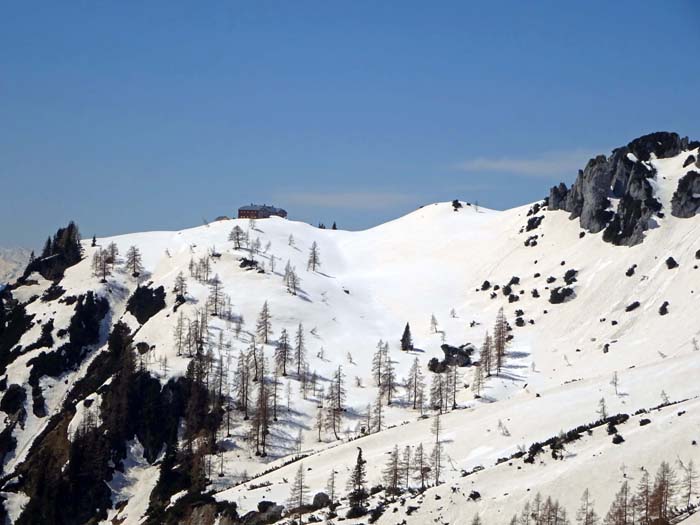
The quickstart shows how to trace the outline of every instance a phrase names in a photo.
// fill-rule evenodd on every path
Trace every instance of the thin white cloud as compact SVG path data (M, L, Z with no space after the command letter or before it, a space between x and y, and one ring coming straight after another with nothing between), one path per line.
M294 205L324 208L363 210L375 210L395 206L415 203L417 199L416 195L406 193L382 191L376 192L372 191L352 192L341 191L337 192L299 192L285 193L278 196L278 200Z
M517 158L511 157L501 157L497 158L479 157L466 160L457 164L455 168L460 171L475 173L498 173L532 177L550 178L560 176L575 175L579 169L583 169L588 160L596 155L594 151L584 150L575 150L573 151L565 151L544 153L537 156Z

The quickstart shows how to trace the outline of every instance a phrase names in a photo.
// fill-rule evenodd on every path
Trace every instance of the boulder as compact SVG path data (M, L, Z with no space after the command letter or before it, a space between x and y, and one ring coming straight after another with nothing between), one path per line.
M673 216L681 218L689 218L695 216L700 210L700 173L694 171L690 171L679 180L677 188L672 197L671 204L671 212Z
M312 502L312 506L317 509L328 507L332 504L331 498L324 492L319 492L314 495Z

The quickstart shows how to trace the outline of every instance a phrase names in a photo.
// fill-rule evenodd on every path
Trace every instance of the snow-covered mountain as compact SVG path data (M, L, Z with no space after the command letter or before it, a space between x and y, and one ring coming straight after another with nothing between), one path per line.
M23 248L6 248L0 247L0 286L12 281L19 277L29 261L30 251Z
M1 410L6 414L0 445L3 463L2 498L7 523L263 523L342 519L349 523L466 523L478 515L484 523L506 523L539 493L556 501L573 518L586 488L598 514L605 515L625 480L635 494L645 471L654 475L664 461L674 469L679 483L687 477L689 460L699 461L700 429L700 177L697 173L698 145L671 133L639 138L608 156L592 160L571 189L558 185L543 202L496 212L461 201L431 204L393 221L362 232L326 230L275 217L259 221L225 220L183 231L136 233L82 243L83 257L77 264L69 253L74 230L60 230L52 251L28 269L31 273L2 292L0 307ZM474 389L488 362L481 343L493 330L501 308L509 325L502 365ZM680 483L666 505L676 521L689 516L683 509L698 503L699 492ZM365 461L367 501L355 505L348 483L356 472L358 447ZM425 381L425 394L414 404L415 362ZM291 359L283 376L279 358L287 332ZM299 333L304 339L305 357L301 366L295 356ZM402 350L401 338L408 323L414 347ZM314 244L321 266L308 268ZM421 444L427 469L418 467ZM393 447L400 457L392 470ZM402 459L409 450L408 471Z

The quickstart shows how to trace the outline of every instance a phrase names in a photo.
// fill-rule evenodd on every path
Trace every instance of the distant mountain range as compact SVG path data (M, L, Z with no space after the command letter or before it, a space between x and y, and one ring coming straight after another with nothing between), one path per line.
M28 262L31 251L24 248L8 248L0 247L0 285L14 280L22 273Z

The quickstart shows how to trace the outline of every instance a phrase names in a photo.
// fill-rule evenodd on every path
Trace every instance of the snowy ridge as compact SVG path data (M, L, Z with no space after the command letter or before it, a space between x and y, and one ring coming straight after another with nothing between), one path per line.
M225 220L178 232L146 232L99 239L95 247L84 241L84 260L68 269L60 284L73 297L92 291L110 302L99 340L79 367L56 378L41 378L48 416L60 413L68 394L106 347L109 330L119 319L133 329L135 343L148 343L143 365L163 384L186 375L191 356L177 354L173 336L179 315L192 320L206 306L211 286L190 276L190 261L211 255L211 277L217 274L230 301L234 318L209 317L209 347L215 359L232 362L252 344L256 320L266 300L270 310L272 330L269 344L258 343L271 369L276 342L283 328L293 337L300 323L305 327L307 363L325 389L341 365L347 393L338 441L325 429L319 443L315 422L319 401L312 391L304 398L295 373L280 378L279 420L271 425L266 457L257 456L248 436L250 424L237 409L232 415L232 433L218 432L216 446L223 453L208 455L212 470L207 487L217 501L236 502L239 515L255 510L262 499L285 506L299 462L288 462L301 453L310 495L324 491L331 469L336 469L338 493L342 495L359 446L363 449L369 486L380 484L388 453L395 447L431 447L434 410L425 408L426 419L407 402L404 389L399 386L394 404L385 407L382 431L362 436L368 408L379 396L371 369L378 341L386 341L398 381L404 382L416 357L430 386L429 359L443 357L440 344L480 346L502 307L514 335L501 374L488 378L480 399L469 389L474 367L461 367L456 409L442 415L445 463L439 486L390 504L377 523L464 523L478 513L485 523L506 523L536 491L557 498L572 514L584 489L589 488L599 514L605 513L623 476L636 486L642 466L653 473L662 461L700 459L695 441L700 439L700 365L698 309L700 305L700 216L680 220L668 213L640 244L627 248L602 242L600 234L587 234L563 212L532 205L499 212L460 202L431 204L384 225L360 232L325 230L275 217L261 221ZM141 523L147 519L148 499L157 482L161 458L150 465L143 456L143 445L131 441L123 470L109 483L115 507L104 522ZM25 348L39 339L43 325L53 318L55 332L68 327L74 306L56 301L30 300L49 291L51 283L36 275L11 292L41 324L33 324L17 343ZM613 445L604 425L565 447L561 460L551 458L549 448L528 465L520 457L500 462L537 443L598 419L599 399L604 398L609 414L627 413L631 418L617 428L625 442ZM13 474L51 418L33 414L31 392L25 402L26 420L12 432L18 445L4 460L4 475ZM658 172L654 191L666 209L685 167L686 151L676 157L650 161ZM165 288L165 306L141 325L126 304L139 285ZM252 256L248 248L236 249L228 234L237 226L259 241L260 252L253 255L265 273L240 267L240 260ZM29 361L47 348L22 353L7 366L6 384L28 385L30 377ZM91 265L95 253L115 242L119 252L114 272L101 284ZM85 399L94 411L101 405L100 393L91 392L78 401L67 428L70 440L85 419ZM145 271L136 279L125 267L125 255L133 245L140 250ZM4 491L11 521L16 520L27 500L22 491ZM287 261L302 280L295 296L283 284ZM177 308L173 288L180 272L187 278L186 302ZM399 339L406 323L410 324L415 351L402 352ZM558 305L548 301L555 287L572 288L573 296ZM306 269L312 243L319 247L321 265L315 272ZM543 219L531 232L522 230L533 215ZM515 276L519 281L506 296L502 290ZM575 281L565 285L564 275L574 269ZM343 499L337 513L344 517L349 505ZM524 243L533 233L538 236L536 246ZM438 331L431 330L430 315L436 316ZM243 318L242 330L237 334L235 318ZM228 379L232 390L237 377L232 372ZM679 265L669 269L669 256ZM619 385L609 384L617 372ZM666 301L668 314L659 314Z

